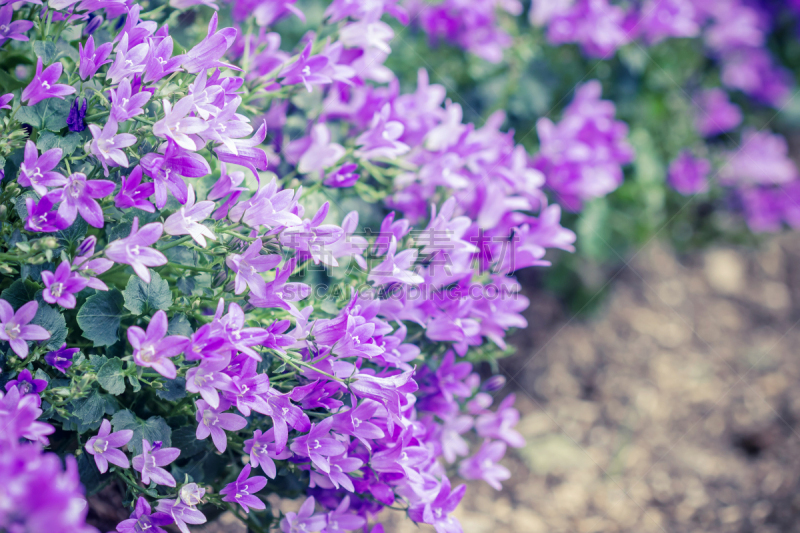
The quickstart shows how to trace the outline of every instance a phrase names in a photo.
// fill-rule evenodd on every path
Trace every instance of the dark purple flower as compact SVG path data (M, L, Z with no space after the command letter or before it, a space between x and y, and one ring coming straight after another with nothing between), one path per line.
M26 341L39 341L49 339L51 334L44 328L38 325L30 324L38 309L38 302L32 301L22 305L15 313L12 306L5 299L0 299L0 340L7 341L13 350L22 360L28 356L28 346Z
M101 424L98 434L90 438L84 446L86 452L93 456L96 464L101 474L108 470L108 462L127 470L130 466L128 458L123 452L117 449L127 444L133 436L133 430L122 430L111 433L111 425L109 421L104 419Z
M230 403L226 401L221 402L216 409L203 400L197 400L195 403L197 408L196 415L196 420L198 424L195 437L199 440L205 440L210 434L215 446L220 453L225 452L227 445L227 436L225 431L237 431L243 429L247 424L247 420L239 415L231 413L225 413L230 407Z
M6 93L8 94L0 95L0 109L11 109L11 105L7 105L12 101L14 97L14 93Z
M47 353L44 358L47 364L57 369L66 375L66 371L73 363L72 358L81 350L78 348L67 348L66 342L58 349Z
M87 109L88 102L87 98L83 98L83 103L80 102L80 96L74 100L72 107L71 106L67 120L68 129L72 132L80 132L86 129L85 117Z
M27 394L32 393L37 394L43 391L47 387L48 383L45 379L37 379L33 377L28 369L23 369L14 380L10 380L5 386L6 391L10 391L11 387L16 386L21 394Z
M133 468L137 471L141 472L142 481L145 485L149 485L151 480L157 484L166 486L175 487L176 483L172 475L163 468L177 459L180 454L180 449L176 448L162 448L162 441L157 441L151 446L150 442L145 439L142 439L143 453L133 458L132 462Z
M87 180L87 176L82 173L73 173L67 178L67 182L63 188L58 213L68 224L72 224L79 213L88 224L97 228L102 228L104 224L102 209L96 200L104 198L112 193L115 187L113 182L105 180Z
M356 171L358 165L354 163L345 163L342 166L327 173L323 182L325 186L333 188L343 188L352 187L358 180L360 176Z
M154 184L151 182L142 183L142 169L141 165L137 165L128 177L122 176L122 184L119 192L115 197L115 206L120 209L136 208L148 212L153 213L155 210L153 204L147 199L154 194L155 188Z
M32 106L45 99L55 97L63 100L65 96L76 92L75 88L68 85L56 83L62 73L63 67L61 63L57 61L43 70L42 58L40 56L37 61L36 73L32 81L23 91L21 97L22 102L27 102Z
M254 494L264 488L267 483L267 478L260 476L256 476L249 478L252 468L249 463L242 470L236 480L220 490L220 494L224 495L223 501L239 504L247 514L250 508L263 511L266 507L263 501L258 498Z
M68 227L70 224L63 219L53 207L60 198L62 193L59 189L46 195L37 202L33 198L29 197L25 199L28 216L25 223L25 229L34 232L50 232L59 231Z
M188 338L176 335L165 336L169 327L166 314L162 309L154 314L149 323L146 331L137 326L128 327L127 336L129 341L133 348L133 358L137 365L152 368L168 379L175 379L177 373L175 365L169 358L175 357L183 352L189 342Z
M116 263L127 264L133 267L135 273L148 284L151 278L148 267L162 266L168 262L166 255L149 246L158 241L163 232L163 224L155 222L148 224L139 229L138 217L134 217L134 221L129 236L124 238L113 241L107 245L104 251L107 258Z
M54 273L46 270L41 273L42 280L45 286L42 296L45 301L51 304L56 304L66 309L73 309L76 304L76 300L75 295L85 288L89 284L89 280L71 271L71 266L69 260L63 260Z
M274 433L274 429L271 428L262 434L261 430L256 429L251 440L249 439L244 442L244 452L250 454L250 465L259 465L264 473L271 479L275 479L277 472L276 466L273 460L284 460L291 457L291 453L285 449L279 453L275 442Z
M135 509L130 518L121 522L117 526L118 533L168 533L159 526L171 525L174 521L169 515L163 512L152 512L151 507L144 497L140 496L137 501Z

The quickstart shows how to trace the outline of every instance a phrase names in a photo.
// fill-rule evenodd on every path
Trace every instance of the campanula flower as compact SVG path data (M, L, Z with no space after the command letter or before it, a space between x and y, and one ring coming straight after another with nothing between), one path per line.
M137 275L146 283L150 282L150 273L147 267L161 266L168 262L164 254L151 247L159 239L163 232L163 227L161 223L151 223L139 228L138 217L134 217L131 231L128 237L113 241L107 245L104 251L107 258L114 262L132 266Z
M37 147L32 141L28 140L25 145L24 159L21 165L17 182L24 187L31 187L41 196L47 195L48 187L60 187L68 183L68 179L61 174L52 170L58 166L63 154L62 148L53 148L44 152L40 157Z
M249 478L252 468L249 463L242 470L236 480L220 490L220 494L224 495L223 501L239 504L247 514L250 509L264 510L266 507L263 501L254 495L266 486L267 482L267 478L260 476L256 476Z
M225 413L231 407L229 402L223 401L218 407L214 408L203 400L197 400L195 403L197 409L196 414L197 427L196 436L197 440L202 440L206 438L210 435L215 446L220 453L225 452L227 445L227 436L225 431L237 431L242 429L247 426L247 420L242 416L232 413Z
M82 103L80 96L74 100L74 102L70 109L67 120L68 129L72 132L80 132L86 129L85 117L88 103L88 99L84 97Z
M107 180L88 180L86 175L82 173L73 173L67 178L67 182L62 190L61 201L58 210L59 215L69 224L73 223L79 213L88 224L97 228L102 228L104 224L102 209L96 200L104 198L112 193L115 188L115 184Z
M15 379L9 381L5 386L5 390L8 391L13 387L17 387L21 395L22 394L38 394L46 389L48 384L47 380L34 378L30 371L27 369L23 369L17 376Z
M111 432L111 423L105 418L101 424L98 434L90 438L84 446L86 452L93 456L96 464L101 474L108 470L108 462L125 469L130 467L129 461L126 455L121 451L117 449L123 446L129 442L133 436L133 431L128 429Z
M117 532L122 533L168 533L159 526L171 525L175 521L169 514L162 512L152 512L151 507L144 497L140 496L136 503L134 511L129 519L124 520L117 525Z
M83 43L79 42L79 74L82 80L92 79L100 67L111 62L108 58L113 48L113 43L109 42L103 44L96 48L93 36L90 35L84 47Z
M180 454L180 449L176 448L162 448L162 441L157 441L152 444L147 440L143 438L142 443L143 452L132 459L133 468L141 473L142 482L147 486L152 481L159 485L175 487L176 483L172 475L163 468L177 459Z
M168 217L164 223L164 231L170 235L191 235L195 242L204 248L206 247L206 238L216 241L216 237L213 231L201 223L209 218L216 204L211 201L203 201L195 203L195 193L193 187L189 184L188 191L188 195L186 203L182 206L173 214Z
M169 358L179 356L184 350L189 341L186 337L175 335L166 336L168 327L167 317L165 311L159 310L154 314L149 323L146 331L137 326L128 327L127 336L129 341L133 348L133 358L137 365L152 368L168 379L176 379L176 368L174 364Z
M43 70L42 58L38 57L36 71L33 79L27 87L22 91L21 98L21 102L26 102L32 106L45 99L55 97L63 100L65 96L75 93L76 89L70 85L60 84L56 83L62 74L63 66L61 62L57 61Z
M34 23L28 20L23 20L11 21L14 10L10 3L0 8L0 47L9 40L28 41L29 39L25 34L33 27Z
M73 364L72 358L81 350L78 348L67 348L66 342L58 349L47 353L44 358L47 364L57 369L63 374L65 374L67 369Z
M34 300L23 305L15 312L12 306L5 299L0 299L0 340L8 342L11 348L22 360L28 356L28 346L26 341L40 341L50 338L50 333L44 328L38 325L30 324L36 314L39 304Z
M108 167L118 167L116 166L128 167L128 157L122 149L133 145L138 141L134 135L127 133L117 133L118 129L118 122L111 117L101 130L99 126L92 124L88 126L92 134L93 140L91 141L90 148L91 153L96 156L103 166L105 176L109 175Z
M89 280L71 271L71 266L69 260L63 260L54 273L46 270L41 273L42 280L45 286L42 296L45 301L51 304L56 304L66 309L73 309L76 304L76 299L75 295L88 286Z

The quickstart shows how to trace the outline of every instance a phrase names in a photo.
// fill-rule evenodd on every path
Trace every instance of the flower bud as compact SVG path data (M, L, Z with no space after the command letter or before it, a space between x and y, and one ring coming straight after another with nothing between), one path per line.
M82 241L77 250L78 256L84 256L93 254L97 239L92 235Z
M506 378L501 375L495 375L485 381L481 387L483 391L488 392L492 392L497 391L501 389L505 386L506 382Z

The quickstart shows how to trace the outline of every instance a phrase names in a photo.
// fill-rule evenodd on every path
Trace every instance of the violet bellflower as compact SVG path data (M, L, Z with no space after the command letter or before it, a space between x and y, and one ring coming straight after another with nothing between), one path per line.
M47 436L53 433L56 429L49 424L37 421L42 415L41 400L38 394L23 394L17 386L11 386L4 395L0 391L0 426L3 430L0 434L1 451L7 444L18 445L20 437L46 445L50 444Z
M117 88L111 90L111 101L112 105L110 118L118 122L123 122L144 112L142 108L151 98L150 92L142 91L133 94L130 81L126 78L122 80Z
M306 434L295 438L289 448L296 454L305 457L309 457L313 465L321 471L327 473L331 471L328 457L339 455L345 453L346 449L344 445L336 439L331 437L330 433L333 421L331 418L327 418L317 424L312 424L310 431Z
M195 203L195 193L193 187L189 184L186 204L181 207L173 214L168 217L164 223L164 231L170 235L191 235L194 241L204 248L206 247L206 238L216 241L216 236L212 230L201 223L208 218L209 218L215 206L214 201L203 201Z
M63 66L59 61L57 61L43 70L42 58L38 57L36 71L33 79L27 87L22 91L21 98L21 102L27 102L32 106L45 99L55 97L63 100L65 96L75 93L76 89L69 85L56 83L62 74Z
M90 438L87 442L84 447L87 453L93 456L98 469L102 475L108 470L108 464L110 463L125 469L129 468L130 464L126 455L121 451L117 449L127 444L133 436L133 430L122 430L111 433L111 424L107 419L103 419L98 434Z
M242 416L232 413L225 413L230 407L230 402L224 399L216 409L203 400L197 400L195 403L197 409L196 414L196 420L198 424L195 437L199 440L203 440L210 435L215 446L221 454L227 449L227 436L225 431L237 431L243 429L247 424L247 420Z
M94 124L89 124L88 128L90 129L93 138L87 151L96 156L103 166L105 176L109 175L108 167L114 167L121 166L127 168L129 163L126 154L122 149L134 145L137 140L134 135L127 133L118 134L118 122L111 117L101 131L100 127Z
M146 66L143 74L142 81L148 83L156 82L164 77L180 70L180 64L184 61L185 55L172 56L173 48L173 39L170 35L161 40L158 44L150 48L146 61Z
M177 372L175 365L169 358L174 357L182 353L189 341L186 337L176 335L166 336L168 325L167 317L165 311L159 310L152 317L146 331L136 325L128 328L127 333L128 339L133 348L133 358L137 365L152 368L168 379L175 379Z
M250 455L250 465L259 465L264 473L271 479L275 479L277 473L277 469L274 460L285 460L292 456L290 451L285 449L281 452L277 452L277 446L274 435L274 428L270 428L265 433L258 429L254 431L253 438L244 441L244 451Z
M104 250L106 257L116 263L127 264L131 266L136 274L148 284L151 278L148 267L153 267L165 265L168 261L164 254L149 246L158 241L163 232L163 225L156 222L145 225L140 230L138 217L134 217L134 219L129 236L109 243Z
M242 70L237 67L220 61L227 51L233 44L237 34L237 30L233 27L225 28L217 31L218 23L218 16L215 12L209 23L207 37L187 52L181 66L189 73L196 74L204 69L228 67L237 70Z
M488 441L487 439L475 455L462 461L459 470L459 475L465 479L482 479L496 490L502 490L501 481L508 480L511 476L511 472L505 467L498 463L506 453L506 443L499 441Z
M247 286L255 296L262 298L266 298L266 283L259 273L270 271L281 262L281 257L277 255L261 255L263 243L261 238L256 238L248 247L243 254L231 254L226 259L227 266L236 273L234 285L235 294L241 294Z
M35 24L31 21L25 20L11 21L13 15L14 9L10 3L0 8L0 47L9 40L28 41L29 39L26 34Z
M60 198L62 192L59 190L47 194L37 202L33 198L29 197L25 199L26 207L28 214L25 224L25 229L32 232L55 232L66 228L70 225L58 214L57 210L52 210L55 204Z
M230 357L204 360L203 360L200 365L189 369L186 374L186 391L193 393L199 393L203 399L213 408L219 407L220 403L219 390L231 390L231 377L221 371L226 369L230 361ZM199 348L193 343L192 347L186 350L187 356L191 354L191 350Z
M119 193L115 197L115 206L119 209L137 208L150 213L154 212L156 207L147 199L155 193L155 186L153 182L148 182L142 183L142 169L141 165L137 165L133 170L130 175L121 177L122 183Z
M28 394L38 394L46 389L48 384L47 380L34 378L30 371L27 369L23 369L17 376L15 379L9 381L5 386L5 390L8 391L13 387L17 387L21 395Z
M31 187L41 196L47 195L48 187L59 187L67 184L67 178L57 172L53 172L61 160L63 153L62 148L53 148L44 152L40 157L37 147L32 141L28 140L25 146L23 162L20 164L18 182L22 187Z
M313 43L309 42L293 64L279 74L283 79L281 85L294 85L302 83L308 92L312 92L312 85L332 84L332 79L321 73L327 67L329 59L323 55L310 56Z
M211 169L205 158L199 154L188 151L178 145L170 138L160 149L161 153L150 152L142 158L140 163L145 173L153 179L155 190L155 204L158 209L162 209L166 205L168 189L181 204L186 203L188 196L188 189L186 183L181 177L196 178L205 176L211 173Z
M152 481L159 485L175 487L176 483L172 475L163 468L177 459L180 454L180 449L176 448L162 448L162 441L157 441L152 444L147 440L143 438L142 443L143 453L132 458L132 465L135 470L141 473L142 482L147 486Z
M727 93L720 88L706 89L698 95L695 101L697 111L695 126L698 132L704 136L711 136L726 132L738 126L742 120L742 113L739 107L729 101Z
M67 119L67 123L69 131L74 132L81 132L85 130L87 126L85 122L86 110L87 112L88 99L84 97L82 103L80 96L74 100L74 102L70 109Z
M73 260L72 264L73 268L76 272L81 272L88 280L88 287L101 291L107 291L108 287L100 280L96 276L105 272L113 266L114 262L102 257L92 259L96 242L95 236L88 236L81 244L77 252L78 254Z
M67 348L66 342L58 349L47 353L44 358L46 363L60 371L62 374L66 374L66 370L73 364L72 358L81 350L78 348Z
M143 72L145 68L145 62L149 48L149 43L141 43L129 49L129 33L125 32L116 46L116 55L113 63L106 74L106 79L111 81L112 84L118 84L123 79Z
M191 94L176 102L174 108L167 98L163 100L164 118L155 123L153 127L153 134L159 137L172 139L179 146L187 150L194 151L199 149L198 143L190 137L205 130L209 127L202 118L187 116L192 110L194 98Z
M700 158L696 158L686 149L671 163L669 167L667 180L670 186L683 195L692 195L702 193L707 191L709 187L707 178L711 168L710 162L706 159Z
M56 304L66 309L73 309L76 304L76 299L75 295L88 286L89 280L78 274L72 272L69 260L63 260L54 273L47 270L42 271L41 276L43 282L45 286L42 296L45 301L51 304Z
M134 511L129 519L124 520L117 525L117 532L122 533L168 533L161 526L172 524L174 520L169 514L162 512L153 512L150 505L145 498L140 496L137 501Z
M23 305L15 312L12 306L5 299L0 299L0 340L8 342L12 350L22 359L26 358L29 351L27 341L39 341L49 339L51 334L41 326L30 323L35 316L38 309L38 302L32 301Z
M93 36L90 35L86 42L85 48L79 41L79 75L84 81L93 77L100 67L111 62L107 59L111 52L113 47L113 43L109 42L103 44L96 48Z
M325 533L343 533L360 529L366 525L366 519L362 516L347 512L350 506L350 495L344 497L335 510L328 512L325 517L326 523L324 529Z
M58 213L68 224L72 224L79 213L86 222L93 227L100 228L104 227L103 212L96 199L104 198L112 193L115 188L115 184L107 180L87 180L87 176L82 173L73 173L68 178L62 193Z
M315 501L314 497L308 497L303 503L297 512L288 512L280 523L282 533L301 533L307 531L321 531L326 526L326 515L314 515L315 505Z
M182 533L191 533L186 524L197 525L206 523L207 519L202 512L198 510L196 506L200 503L205 493L205 489L200 487L195 483L190 483L182 486L177 497L174 501L169 499L160 499L156 509L172 517L175 524Z
M462 485L452 491L448 477L443 477L438 494L433 501L416 503L411 505L408 511L409 517L416 522L428 523L434 526L438 533L460 533L462 529L458 520L449 515L456 509L466 491L466 485Z
M9 104L13 99L15 94L11 93L6 93L8 94L0 95L0 109L11 109L11 106Z
M324 170L336 164L346 151L340 144L330 142L331 137L327 126L323 123L313 126L310 136L311 140L311 144L301 158L298 163L297 169L299 173L304 174L315 172L321 175Z
M253 494L263 489L267 483L267 478L260 476L256 476L249 478L252 468L248 463L242 470L235 481L225 486L220 492L223 496L223 501L239 504L247 514L250 508L263 511L266 507L263 501Z

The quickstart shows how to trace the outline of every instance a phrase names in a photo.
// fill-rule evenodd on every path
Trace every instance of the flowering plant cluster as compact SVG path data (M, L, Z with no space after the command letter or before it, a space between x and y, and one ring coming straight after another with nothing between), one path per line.
M522 447L512 395L494 405L503 378L482 379L473 365L505 354L507 332L527 325L521 313L529 304L512 274L525 266L547 266L547 249L572 250L575 234L560 225L561 207L547 199L543 169L572 163L553 149L535 160L503 130L501 113L479 127L463 122L462 109L420 69L416 91L403 93L386 62L394 33L386 18L407 21L407 11L393 2L364 3L336 0L326 7L323 25L287 45L274 25L306 16L290 1L132 3L124 0L55 0L7 3L0 0L0 104L0 355L3 391L0 395L0 530L94 532L89 496L118 493L130 516L114 525L118 532L162 532L170 524L184 533L228 510L253 530L294 532L383 531L375 519L386 506L405 511L410 519L448 533L462 531L452 514L466 490L456 479L482 479L497 489L512 474L498 463L508 447ZM591 82L575 100L576 124L551 127L553 143L582 131L597 133L587 140L615 184L621 175L615 168L631 157L623 126ZM608 191L585 176L583 186L565 185L575 203ZM305 499L298 512L282 515L269 504L268 495Z

